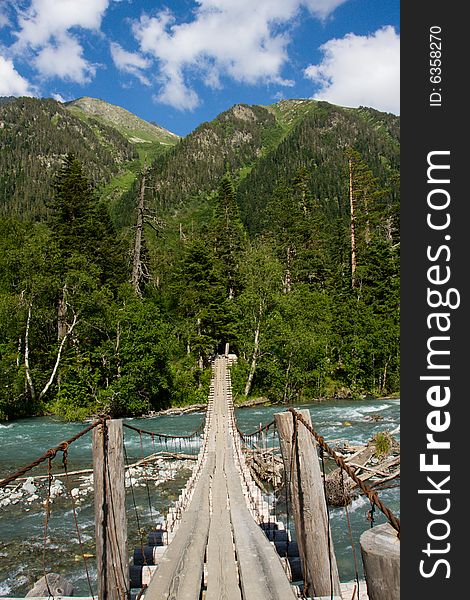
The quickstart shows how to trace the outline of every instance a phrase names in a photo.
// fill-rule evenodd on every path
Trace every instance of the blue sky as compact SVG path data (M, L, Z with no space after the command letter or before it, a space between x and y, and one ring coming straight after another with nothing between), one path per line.
M269 104L288 98L318 98L345 106L365 105L399 114L399 0L173 0L166 2L155 0L0 0L0 95L51 97L66 101L82 96L96 97L121 106L180 135L186 135L202 122L209 120L236 103Z

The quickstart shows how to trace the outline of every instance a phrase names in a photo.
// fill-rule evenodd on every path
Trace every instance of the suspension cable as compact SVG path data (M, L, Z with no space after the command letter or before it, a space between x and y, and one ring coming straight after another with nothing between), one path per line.
M297 410L293 408L286 409L293 414L297 420L301 422L314 437L319 445L331 456L339 467L345 471L348 475L368 498L370 500L372 507L377 506L386 517L391 525L397 532L400 538L400 521L384 503L380 499L376 492L364 484L362 480L356 475L354 470L333 450L331 449L322 436L319 435Z
M202 431L203 431L205 423L205 417L197 428L190 434L186 435L172 435L149 431L139 428L133 426L127 423L123 423L123 426L140 434L144 434L148 435L162 439L189 439L193 438Z
M267 431L275 424L275 420L260 426L258 429L251 433L247 434L243 433L238 426L237 422L236 424L236 428L242 440L244 441L249 437L253 437L260 434L261 433L266 430Z
M93 429L102 423L106 419L104 418L93 423L69 439L61 443L57 446L46 451L44 454L28 465L23 467L13 474L0 481L0 488L4 487L13 481L23 476L27 472L48 459L53 459L59 451L63 451L68 448L68 446Z

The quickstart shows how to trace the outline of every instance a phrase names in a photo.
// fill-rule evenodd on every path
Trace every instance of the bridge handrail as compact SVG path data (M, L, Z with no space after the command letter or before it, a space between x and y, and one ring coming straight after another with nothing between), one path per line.
M271 427L275 425L275 421L273 420L261 426L256 430L255 431L248 434L241 431L235 419L236 427L237 431L243 441L247 438L252 437L261 433L264 431L268 431Z
M377 493L362 482L362 480L356 475L354 470L328 445L322 436L318 434L296 409L290 407L288 410L297 421L301 422L304 427L313 435L320 447L330 455L339 467L345 471L348 475L368 498L372 504L378 507L398 534L400 538L400 521L393 513L380 499Z
M123 423L123 427L134 431L140 434L150 435L152 438L169 439L191 439L203 431L205 426L205 417L203 419L196 429L191 433L187 435L177 435L165 434L157 432L154 432L138 428L127 423Z
M21 477L30 470L49 459L53 459L59 451L66 452L70 444L71 444L99 425L104 423L108 417L104 417L94 422L84 429L72 437L56 446L47 450L44 454L29 464L23 467L13 474L0 481L0 488L4 487L13 481Z

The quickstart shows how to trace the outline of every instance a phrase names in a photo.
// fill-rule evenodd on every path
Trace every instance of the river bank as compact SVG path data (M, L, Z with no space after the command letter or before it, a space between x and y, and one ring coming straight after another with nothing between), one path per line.
M285 407L295 405L306 405L338 401L360 401L369 399L382 400L400 400L400 393L385 396L375 397L364 394L357 396L353 396L350 391L332 397L323 397L315 399L304 399L306 400L287 403L273 401L266 397L240 400L235 399L234 403L236 409L251 408L260 406L269 407ZM152 411L141 417L143 418L154 418L160 416L164 416L190 414L198 412L204 411L207 405L205 402L201 404L193 404L186 406L172 407L159 411Z
M45 497L45 480L35 481L37 499L27 502L31 495L26 489L24 498L0 509L0 596L22 597L42 574L42 557L44 545ZM152 469L128 470L133 485L128 484L126 496L130 550L140 545L139 529L148 530L161 520L188 478L193 461L169 460L161 456L162 462L155 462ZM377 432L396 429L400 423L400 405L398 400L366 399L361 401L341 400L310 403L301 407L309 409L316 429L328 442L355 444L363 444ZM0 426L0 477L14 472L62 440L70 438L84 428L83 423L65 422L57 418L42 417L17 420ZM51 507L45 556L46 566L59 572L73 583L77 595L90 595L73 518L73 511L59 454L53 464L55 481L62 480L64 492L55 498ZM78 478L70 482L77 499L77 519L84 553L92 555L88 561L91 577L94 578L94 517L91 481ZM129 466L154 452L198 453L198 441L161 441L126 430L125 442ZM188 435L201 424L204 415L199 412L187 414L167 414L156 417L125 419L129 423L146 430L171 434ZM335 548L342 582L354 579L354 563L351 553L351 542L343 508L334 508L330 514ZM253 432L260 424L270 422L281 407L256 405L236 410L238 424L242 432ZM71 445L69 452L69 471L91 468L91 438L87 435ZM360 495L349 507L352 531L356 544L361 533L371 525L366 517L371 505ZM398 516L399 512L399 488L395 487L380 493L382 499ZM47 465L26 475L47 474ZM280 518L285 508L281 503L277 508ZM378 524L382 515L376 514ZM266 498L272 504L273 496ZM266 436L269 444L271 433Z

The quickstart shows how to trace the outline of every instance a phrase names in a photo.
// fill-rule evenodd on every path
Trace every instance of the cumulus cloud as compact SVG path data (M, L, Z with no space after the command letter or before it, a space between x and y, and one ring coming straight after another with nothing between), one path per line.
M5 9L1 7L0 8L0 28L6 27L10 25L10 21L7 14L4 11Z
M200 102L192 83L196 78L205 85L215 88L220 87L222 78L229 77L237 82L246 84L273 83L283 86L293 85L282 77L282 70L288 60L287 48L290 41L289 27L302 7L318 18L324 19L338 6L347 0L245 0L198 0L192 20L178 24L173 13L168 9L158 11L152 15L143 14L133 25L133 33L138 42L141 56L150 56L157 65L156 80L161 87L156 99L183 110L193 110Z
M89 82L94 76L97 68L83 58L83 49L79 42L72 36L68 35L64 35L59 38L56 43L50 43L40 50L34 61L35 66L42 76L49 78L56 77L61 79L83 84Z
M393 27L387 26L368 36L359 36L351 33L340 39L333 39L322 45L323 59L319 64L308 66L303 74L319 86L314 98L349 107L370 106L380 110L399 114L400 86L400 37Z
M95 73L96 67L85 59L83 55L83 48L76 33L71 33L81 29L95 31L99 31L102 19L111 0L31 0L28 8L19 12L17 17L19 30L15 32L17 41L12 48L12 52L21 53L30 50L35 57L33 61L40 74L46 77L56 77L80 83L86 83Z
M151 61L136 53L129 52L125 50L117 43L112 42L110 45L110 50L113 61L115 65L120 71L131 74L138 78L141 83L148 86L150 85L149 79L144 75L142 71L149 68L151 65Z
M56 92L57 93L52 93L52 98L58 102L63 103L67 102L66 101L66 100L61 94Z
M12 61L3 57L0 54L0 96L33 96L32 91L27 80L20 75L16 70Z

